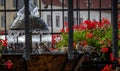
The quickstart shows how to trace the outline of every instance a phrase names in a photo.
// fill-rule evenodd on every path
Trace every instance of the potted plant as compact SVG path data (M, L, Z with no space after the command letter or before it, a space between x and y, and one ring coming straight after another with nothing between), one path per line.
M73 46L76 51L77 49L76 44L79 42L81 42L82 47L83 46L82 48L85 49L86 45L88 46L92 46L95 51L96 51L100 58L98 58L102 61L103 60L105 61L109 59L106 57L111 57L109 56L112 51L112 26L109 20L105 18L104 18L100 21L102 22L96 21L86 20L82 23L78 25L74 25L73 28L74 32L73 33L73 42L74 40ZM64 48L64 47L68 47L68 33L69 29L66 25L66 22L65 25L66 27L63 29L61 29L62 34L58 35L53 35L54 37L53 39L55 47L60 50ZM120 34L119 32L118 38L120 39ZM119 41L119 45L120 47L120 43ZM119 26L118 27L119 29Z

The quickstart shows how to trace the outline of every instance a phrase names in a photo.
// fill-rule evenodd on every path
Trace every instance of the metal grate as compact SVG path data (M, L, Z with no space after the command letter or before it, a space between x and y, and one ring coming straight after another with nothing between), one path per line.
M39 16L44 19L48 26L50 31L50 35L57 34L62 34L59 31L60 29L65 28L64 22L68 22L69 24L69 41L69 55L70 60L73 56L73 51L72 53L73 47L72 48L73 39L73 28L72 30L73 23L76 23L78 25L83 21L87 19L91 20L95 19L99 21L104 17L107 17L113 24L113 44L114 50L113 48L114 56L117 57L118 55L118 41L117 37L116 37L118 33L117 28L117 7L118 3L117 0L35 0L36 2L33 3L39 3L37 4L39 9ZM4 17L4 20L5 26L0 28L0 31L5 31L5 33L6 37L9 29L10 24L12 23L13 19L9 19L13 16L10 16L14 13L15 15L16 13L20 8L19 7L19 2L22 1L23 4L23 6L25 1L25 6L26 10L25 13L26 15L24 16L28 17L29 10L28 12L28 1L21 0L15 0L15 7L12 7L12 3L11 2L14 0L4 0L3 5L1 5L0 10L1 15L5 16ZM60 20L60 24L58 25L56 25L56 16L58 16ZM28 42L30 40L26 40L26 44L26 48L29 47ZM47 33L43 33L42 36L40 33L40 38L44 35L48 34ZM8 2L10 2L11 3L10 7L8 6ZM28 22L30 20L26 18L26 21L24 22ZM28 29L26 29L26 33L28 33ZM28 53L29 54L29 49L25 49L28 50L27 54ZM109 14L109 15L106 14L110 13ZM42 41L42 39L39 40ZM27 36L29 36L28 34ZM1 4L1 1L0 3ZM52 46L53 48L53 45Z

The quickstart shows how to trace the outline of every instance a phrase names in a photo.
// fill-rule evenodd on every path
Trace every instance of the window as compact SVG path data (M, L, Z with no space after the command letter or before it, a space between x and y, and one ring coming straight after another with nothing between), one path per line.
M79 18L79 23L80 25L83 21L83 18Z
M13 0L13 7L16 7L16 0Z
M74 25L77 25L77 18L74 18Z
M51 15L47 15L47 25L50 26L51 26Z
M34 0L34 3L33 3L36 7L38 5L37 2L37 0Z
M60 27L60 16L56 16L56 27Z
M0 0L0 5L3 6L4 6L4 0Z
M5 17L3 16L1 16L1 27L5 27Z
M68 22L68 17L64 17L64 21L67 22Z

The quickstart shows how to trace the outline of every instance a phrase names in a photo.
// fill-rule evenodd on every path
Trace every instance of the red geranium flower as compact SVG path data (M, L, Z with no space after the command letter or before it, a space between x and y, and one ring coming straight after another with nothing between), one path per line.
M83 23L87 25L87 29L92 29L91 21L89 20L87 20Z
M81 42L82 46L86 46L87 44L87 42L85 41L83 41Z
M100 71L112 71L112 65L110 64L111 65L106 64L105 67Z
M114 61L115 59L112 52L111 54L110 52L110 57L111 61Z
M118 25L118 29L120 29L120 25Z
M93 37L93 33L87 33L86 36L86 38L92 38Z
M78 26L79 30L85 30L87 27L86 26L81 24L81 25Z
M67 26L66 31L67 32L69 32L69 28Z
M8 69L11 69L12 65L13 67L13 62L12 64L11 60L9 60L5 62L4 65L6 65Z
M104 24L110 24L110 21L108 19L104 18L102 20L103 25Z
M78 25L76 25L74 26L73 27L74 30L78 30Z
M4 40L0 40L0 41L2 44L2 46L7 46L8 44L7 45L7 40L6 39Z
M65 28L63 28L59 31L63 33L64 31L65 33L64 29Z
M56 43L56 39L57 35L52 35L52 44L54 45Z
M67 27L68 26L68 22L64 22L64 26Z
M108 47L102 47L101 51L104 53L107 53L108 51Z

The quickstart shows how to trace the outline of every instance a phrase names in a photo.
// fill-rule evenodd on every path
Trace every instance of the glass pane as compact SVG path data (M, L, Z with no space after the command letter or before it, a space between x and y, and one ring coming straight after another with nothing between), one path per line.
M0 30L4 31L5 29L5 17L4 12L0 12Z

